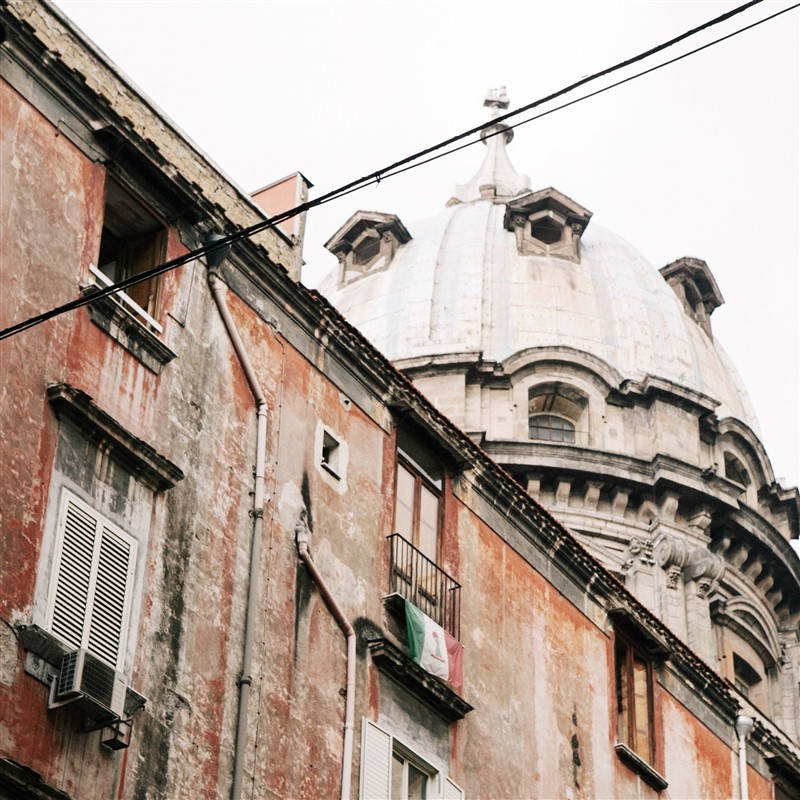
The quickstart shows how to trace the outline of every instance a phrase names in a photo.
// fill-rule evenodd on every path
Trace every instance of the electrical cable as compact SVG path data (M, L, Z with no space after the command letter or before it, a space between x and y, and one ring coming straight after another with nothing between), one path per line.
M557 107L509 126L501 125L504 121L541 105L599 78L617 71L672 46L689 37L742 13L763 0L750 1L706 22L670 40L614 65L585 77L557 91L424 149L286 211L242 229L204 246L106 287L100 288L0 331L0 341L64 313L81 307L145 281L270 228L299 214L401 173L475 144L482 139L476 139L421 161L423 157L458 141L496 126L499 129L487 135L484 139L542 117L673 63L759 25L798 7L798 3L757 21L675 58Z
M671 59L596 90L510 125L503 125L496 131L488 133L484 136L437 154L420 162L383 174L381 179L386 179L431 162L476 144L480 141L502 134L508 130L513 130L521 126L598 95L677 62L771 20L776 17L800 7L800 3L796 3L773 14ZM487 126L498 123L496 119L489 122Z

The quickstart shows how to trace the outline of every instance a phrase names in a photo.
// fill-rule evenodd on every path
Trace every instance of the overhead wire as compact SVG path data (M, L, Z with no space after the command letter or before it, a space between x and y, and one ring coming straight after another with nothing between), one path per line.
M751 0L671 39L612 66L585 77L559 90L426 148L288 210L235 232L189 252L103 288L98 287L93 291L0 331L0 341L55 317L119 292L261 232L304 212L354 192L478 143L482 138L475 139L422 160L426 156L465 138L497 126L497 130L484 135L485 139L548 115L669 65L764 23L798 7L800 3L795 4L685 53L597 90L511 125L503 125L505 121L559 97L602 77L613 73L675 45L687 38L721 23L764 1Z

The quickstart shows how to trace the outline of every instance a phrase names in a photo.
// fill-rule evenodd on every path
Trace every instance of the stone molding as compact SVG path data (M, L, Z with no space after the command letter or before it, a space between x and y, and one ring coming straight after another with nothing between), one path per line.
M105 296L88 304L87 309L90 319L145 366L157 375L177 355L158 336L147 328L128 312L114 296ZM94 286L88 286L83 291L84 297L100 291Z
M367 645L374 663L377 667L411 694L431 708L447 722L453 722L462 718L474 708L445 684L425 671L398 647L385 638L377 638L369 641Z
M155 491L163 491L173 487L184 478L184 471L141 439L128 431L106 412L99 408L88 394L65 383L57 383L47 387L47 398L58 419L67 419L80 428L93 442L107 451L109 456L118 462L131 474Z

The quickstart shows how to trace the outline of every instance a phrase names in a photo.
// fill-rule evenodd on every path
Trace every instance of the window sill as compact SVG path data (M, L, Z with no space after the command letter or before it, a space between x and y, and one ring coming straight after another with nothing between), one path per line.
M629 747L629 746L623 743L617 743L614 747L617 755L622 762L641 777L644 782L652 788L659 792L667 788L668 784L667 780Z
M26 658L25 667L25 672L32 677L49 687L53 676L58 673L58 665L63 657L73 650L48 631L36 625L19 625L17 629L21 646L31 658ZM125 715L129 717L146 705L147 699L128 685L126 690L125 707Z
M463 718L473 707L442 682L425 671L398 647L385 638L369 640L368 646L373 661L377 667L419 700L426 704L447 722L453 722Z
M148 329L113 296L107 296L90 303L87 308L91 320L155 374L159 374L164 366L176 357L176 353L160 340L157 335ZM97 293L100 289L95 283L83 288L82 293L84 297Z

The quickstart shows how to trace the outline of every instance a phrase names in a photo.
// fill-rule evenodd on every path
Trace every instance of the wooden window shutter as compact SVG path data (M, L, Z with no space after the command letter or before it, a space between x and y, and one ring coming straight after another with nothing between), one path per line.
M464 796L463 790L459 787L449 778L445 780L443 800L463 800Z
M85 648L116 669L122 670L135 563L136 541L69 491L64 490L58 530L48 613L48 626L55 635L74 648Z
M364 717L362 726L360 800L385 800L390 797L390 787L392 756L392 736Z
M104 523L101 528L99 539L99 553L93 601L88 634L88 650L117 668L122 659L121 646L126 640L128 612L132 582L135 551L135 543L127 537L121 537Z

